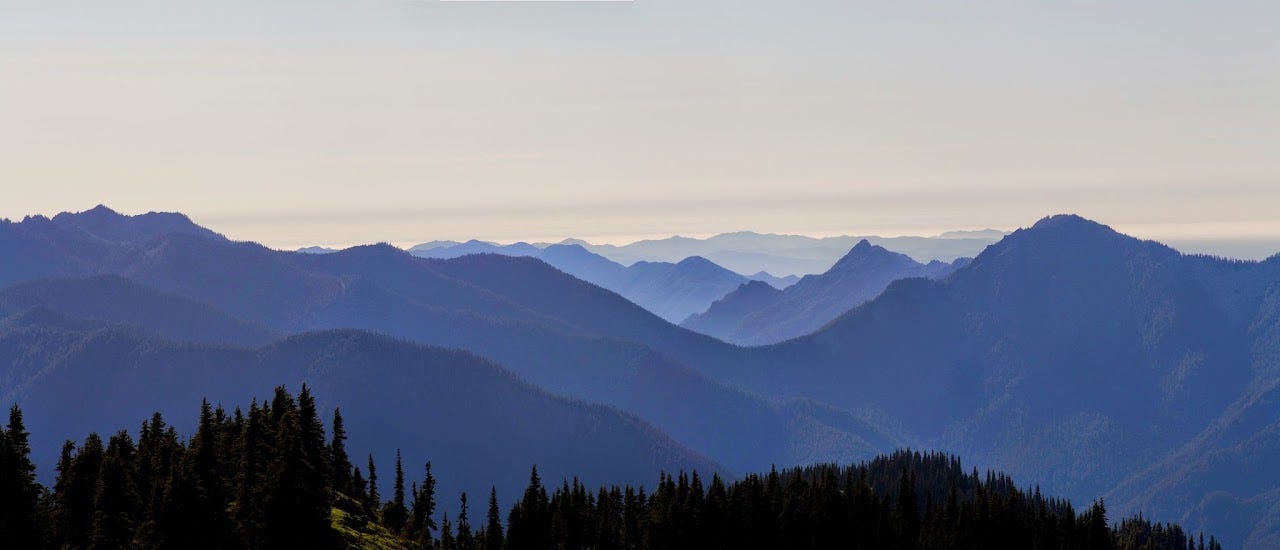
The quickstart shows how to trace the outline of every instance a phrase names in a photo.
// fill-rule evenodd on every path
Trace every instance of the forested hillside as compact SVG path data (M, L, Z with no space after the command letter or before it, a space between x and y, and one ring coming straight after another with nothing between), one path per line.
M1219 550L1216 540L1193 536L1179 527L1133 518L1112 523L1101 500L1078 512L1070 502L1019 488L1004 474L966 472L957 457L904 451L852 466L825 465L755 474L731 481L714 474L704 481L698 472L659 473L654 486L606 485L591 490L576 478L543 481L535 465L522 495L513 495L504 515L497 492L448 494L436 490L443 473L431 464L406 464L401 456L353 457L347 450L347 429L341 411L334 410L327 430L315 398L304 385L296 398L281 386L271 397L231 411L202 402L194 434L184 438L158 412L142 422L137 434L123 429L104 438L96 433L64 443L51 489L37 484L22 410L14 405L0 439L0 538L17 548L438 548L444 550L545 549L886 548L1026 548L1172 550Z

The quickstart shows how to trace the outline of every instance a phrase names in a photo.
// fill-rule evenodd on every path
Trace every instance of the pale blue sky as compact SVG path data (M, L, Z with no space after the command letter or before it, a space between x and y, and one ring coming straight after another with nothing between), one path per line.
M231 236L279 246L469 238L540 240L574 236L603 241L675 234L700 235L741 229L808 234L928 234L950 229L1023 226L1050 212L1077 212L1142 236L1164 239L1280 239L1280 2L928 2L641 0L633 2L440 2L432 0L34 1L0 1L0 217L85 209L102 202L124 212L178 209Z

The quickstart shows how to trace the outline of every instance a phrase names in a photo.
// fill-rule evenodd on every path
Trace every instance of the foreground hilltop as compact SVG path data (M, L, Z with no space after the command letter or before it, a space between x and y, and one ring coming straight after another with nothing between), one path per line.
M966 472L957 457L902 451L849 467L829 465L753 474L728 483L719 475L661 473L652 487L606 484L593 491L578 478L545 482L535 466L520 498L513 498L504 516L496 489L488 491L487 512L481 517L483 493L440 491L438 487L450 485L448 470L428 461L407 487L405 463L396 451L390 495L380 492L375 458L360 463L347 453L348 423L335 410L329 438L316 400L305 384L296 399L280 386L271 397L231 412L202 403L195 435L185 443L158 413L143 422L136 441L127 430L114 433L106 444L97 433L64 445L52 491L35 484L22 411L15 407L0 434L0 521L6 541L24 547L270 547L340 548L345 547L438 548L450 550L572 548L1057 548L1145 550L1184 550L1197 547L1193 537L1177 525L1155 524L1137 517L1113 526L1101 501L1079 514L1069 501L1022 491L1004 474ZM1201 538L1200 549L1219 550L1216 540Z

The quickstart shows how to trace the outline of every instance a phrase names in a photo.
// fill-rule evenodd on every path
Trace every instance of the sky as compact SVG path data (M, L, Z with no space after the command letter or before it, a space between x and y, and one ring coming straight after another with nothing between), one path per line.
M181 211L225 235L281 247L480 238L505 242L573 237L612 243L675 234L698 236L737 230L802 234L933 234L950 229L1021 228L1050 213L1075 212L1134 234L1247 257L1280 250L1280 2L1184 1L942 2L819 0L636 0L632 2L444 2L436 0L0 1L0 218L83 210L101 203L123 212Z

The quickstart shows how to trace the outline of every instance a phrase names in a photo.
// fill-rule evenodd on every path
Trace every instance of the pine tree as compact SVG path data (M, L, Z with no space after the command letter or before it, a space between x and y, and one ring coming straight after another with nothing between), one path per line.
M380 493L378 487L378 481L375 463L372 454L368 454L367 468L369 473L367 498L365 502L365 506L368 513L376 519L382 508L382 503Z
M100 476L95 495L93 528L91 538L92 548L112 549L129 547L133 541L141 508L141 503L136 487L134 466L136 458L136 449L132 439L126 431L120 431L109 440L101 468Z
M330 496L324 482L327 478L323 465L315 462L306 448L313 443L306 427L309 421L300 418L302 407L281 415L275 436L276 452L268 469L269 474L265 502L265 521L264 540L267 547L291 547L324 548L334 543L330 522Z
M1112 536L1106 514L1105 503L1101 499L1094 502L1085 516L1086 526L1086 542L1089 548L1096 549L1106 549L1112 547Z
M325 433L314 398L308 386L304 384L298 396L298 437L301 444L302 457L304 468L302 472L304 484L309 487L322 487L329 486L331 466L329 459L329 448L325 441ZM327 516L329 500L326 493L324 502Z
M507 538L507 543L510 547L534 550L543 550L551 547L551 519L548 497L535 465L531 471L529 484L521 500L512 510L509 515Z
M90 546L93 524L94 502L104 451L101 439L96 433L91 433L73 457L74 444L69 441L64 444L62 458L59 465L59 478L56 485L54 514L56 523L55 543L61 547L84 548Z
M141 503L141 518L135 538L145 547L160 547L166 521L165 517L171 495L171 483L175 475L175 467L180 462L183 452L175 430L167 425L159 413L154 413L150 420L143 423L139 436L137 458L137 485Z
M343 418L339 409L335 408L332 424L332 434L329 448L330 470L330 485L337 490L355 498L352 480L352 468L345 445L347 437Z
M404 477L400 451L396 450L395 475L392 500L384 507L382 516L384 525L394 533L401 533L405 530L407 519L407 511L406 507Z
M484 541L486 550L501 550L504 545L503 527L501 521L500 510L496 495L496 487L491 487L491 491L488 504L487 525L485 529L485 536Z
M441 535L439 548L442 550L456 550L455 540L453 536L452 526L448 518L447 512L442 516L441 527Z
M462 492L460 496L460 511L458 516L457 535L455 545L458 550L475 550L475 543L468 518L468 513L467 492Z
M241 456L236 489L237 503L235 516L242 541L249 547L255 548L263 546L264 491L266 462L269 452L266 436L266 413L259 407L256 398L251 404L241 432L240 452Z
M7 543L19 548L27 547L34 548L42 544L42 520L39 509L41 489L35 478L35 467L30 458L29 435L25 427L21 410L15 405L10 410L8 423L4 430L0 430L0 532Z
M425 477L422 485L416 488L411 513L411 524L414 538L423 549L430 549L433 545L434 532L437 526L433 519L436 505L435 496L436 481L433 475L431 461L426 461L425 466Z
M918 502L913 473L909 470L904 469L901 474L893 514L893 519L898 531L898 545L902 548L916 548L919 535L920 520Z
M351 487L352 487L352 492L349 496L363 507L368 499L368 483L365 479L361 470L358 466L353 468Z
M224 485L222 474L224 468L220 449L219 424L208 401L204 399L201 406L200 418L197 431L191 442L183 461L181 483L186 485L180 493L185 497L185 501L178 504L179 515L183 522L170 532L174 537L171 542L180 542L187 547L224 548L233 545L238 538L226 512L230 500Z

